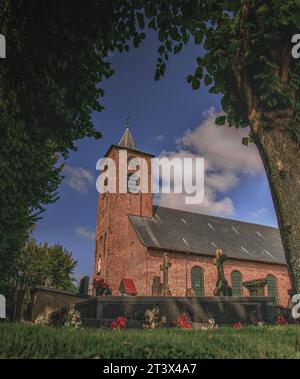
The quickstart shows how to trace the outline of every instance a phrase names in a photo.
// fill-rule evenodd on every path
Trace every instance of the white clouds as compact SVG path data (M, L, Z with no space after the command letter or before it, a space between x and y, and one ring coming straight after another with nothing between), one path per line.
M64 181L66 185L67 185L76 191L80 193L86 193L88 190L95 182L93 175L90 171L82 167L78 167L66 165L65 166L63 170L63 174L65 175L65 179Z
M255 145L251 144L247 147L242 144L242 138L247 136L249 132L248 128L240 129L230 128L226 125L218 127L215 124L215 119L218 115L213 108L203 114L205 118L200 126L193 130L187 130L183 136L177 142L177 150L169 152L162 152L161 156L165 156L169 158L180 157L204 157L205 161L205 195L203 203L199 205L191 205L187 206L185 203L185 194L160 194L157 198L159 204L173 208L182 209L210 214L223 215L229 215L234 213L234 205L232 200L228 197L227 193L239 184L243 176L252 176L264 173L262 162Z
M75 233L76 235L92 241L96 240L95 239L95 232L92 231L86 227L82 226L78 226L77 228L76 226Z
M252 216L254 218L259 218L266 214L267 213L267 209L263 207L264 208L259 208L252 210L254 211L249 212L250 216Z
M262 163L254 144L250 144L248 147L242 144L242 138L247 136L249 132L249 128L238 129L234 128L230 128L226 125L218 127L215 124L215 119L218 115L212 107L211 109L204 114L206 118L202 124L193 131L187 131L182 138L178 140L178 144L182 149L186 149L196 154L204 156L209 164L208 168L227 170L247 174L256 174L262 171Z

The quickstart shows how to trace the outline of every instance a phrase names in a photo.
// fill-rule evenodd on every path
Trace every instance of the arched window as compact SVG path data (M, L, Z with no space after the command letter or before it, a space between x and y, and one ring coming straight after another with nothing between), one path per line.
M241 296L243 295L242 280L242 276L240 272L236 270L231 273L232 294L234 296Z
M275 298L276 303L278 303L278 297L277 284L275 276L274 276L270 274L270 275L267 276L267 284L268 296L271 296Z
M192 273L192 287L196 296L204 296L204 277L202 268L198 267L193 267L192 270L191 275Z

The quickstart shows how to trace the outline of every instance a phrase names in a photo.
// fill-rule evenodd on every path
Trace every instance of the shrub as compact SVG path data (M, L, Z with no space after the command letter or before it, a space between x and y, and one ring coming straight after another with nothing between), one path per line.
M74 329L78 329L82 327L81 315L80 314L73 306L72 308L70 308L67 314L63 324L63 328Z
M178 317L175 322L176 327L180 328L181 329L190 329L192 328L192 324L188 322L188 318L186 314L184 313L179 316Z
M145 322L142 326L146 329L156 329L156 328L165 326L166 322L166 318L163 316L164 317L160 317L159 310L158 308L152 308L154 309L149 310L151 309L146 310L145 315Z
M209 319L208 321L209 327L207 328L212 329L218 329L219 327L216 323L214 319L212 318L213 319Z
M120 316L115 319L117 320L114 320L111 324L111 329L120 329L124 330L126 326L126 318L122 316Z
M218 329L219 327L216 323L214 319L213 318L208 320L208 325L202 326L201 329L203 331L214 329Z

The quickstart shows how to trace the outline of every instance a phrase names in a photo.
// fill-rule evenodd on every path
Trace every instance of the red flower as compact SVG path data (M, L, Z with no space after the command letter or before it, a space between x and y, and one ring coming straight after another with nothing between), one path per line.
M188 318L186 314L184 312L182 315L178 316L178 317L175 322L176 327L180 328L181 329L190 329L192 328L192 324L188 322Z
M279 325L287 325L288 323L286 319L284 318L282 314L280 314L277 319L276 324Z
M240 329L244 326L243 325L241 322L237 322L235 323L231 326L235 329Z
M111 329L125 329L126 325L126 318L122 316L120 316L115 319L117 320L114 320L111 324Z

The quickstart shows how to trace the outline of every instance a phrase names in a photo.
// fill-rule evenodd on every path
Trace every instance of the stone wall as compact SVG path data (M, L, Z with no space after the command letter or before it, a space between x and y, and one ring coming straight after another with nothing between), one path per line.
M194 325L205 323L212 317L219 324L232 324L239 321L243 323L255 324L262 321L270 323L274 323L277 318L279 310L274 304L273 299L268 297L161 297L132 297L113 296L109 297L98 297L77 304L75 307L79 311L84 322L88 326L109 326L112 320L119 316L125 316L127 320L127 326L140 327L144 324L146 310L156 307L160 310L160 315L166 317L168 326L172 326L177 317L182 313L186 313L189 319Z
M55 311L63 308L86 300L90 298L89 296L80 295L65 291L61 290L54 289L42 287L39 286L33 289L31 293L31 303L30 320L34 321L40 316L47 316Z

